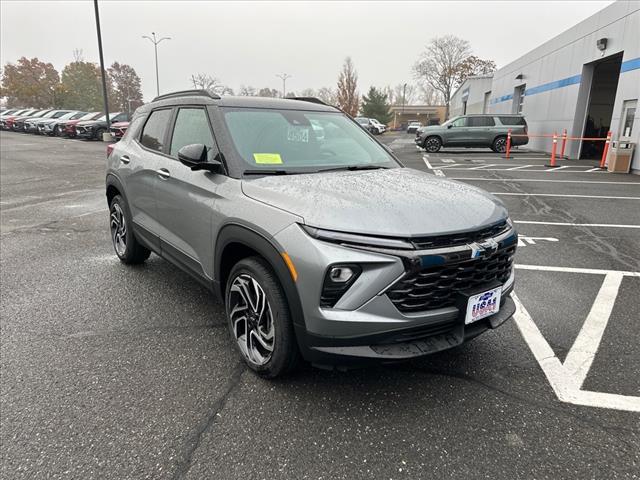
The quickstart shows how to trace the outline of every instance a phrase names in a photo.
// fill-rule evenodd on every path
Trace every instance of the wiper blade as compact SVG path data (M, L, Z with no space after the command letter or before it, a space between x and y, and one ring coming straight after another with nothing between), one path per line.
M365 170L388 169L388 167L377 165L354 165L350 166L344 166L318 170L319 172L334 171L338 171L345 170L350 171Z
M292 173L282 169L248 169L243 172L244 175L286 175L290 173Z

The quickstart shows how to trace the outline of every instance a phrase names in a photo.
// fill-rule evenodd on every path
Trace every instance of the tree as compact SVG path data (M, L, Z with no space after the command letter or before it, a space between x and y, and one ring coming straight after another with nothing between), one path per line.
M36 58L29 59L22 57L15 64L9 63L5 65L2 77L2 96L7 96L7 107L28 106L36 108L42 108L56 105L59 101L57 88L60 78L58 73L51 63L42 62Z
M256 94L256 90L254 87L250 86L240 85L239 95L244 96L255 96Z
M130 113L143 104L143 99L140 79L132 66L115 62L108 68L108 74L111 85L111 91L109 97L109 102L110 108L119 111L125 111Z
M418 86L418 95L422 103L426 105L439 105L443 104L442 97L441 93L426 83L423 83Z
M301 91L300 94L301 97L316 97L317 95L316 91L312 88L306 88Z
M223 94L228 94L233 95L233 90L229 87L223 85L218 78L211 76L207 74L200 73L196 74L192 74L190 79L193 85L194 89L199 89L206 90L214 94L222 95Z
M278 90L266 87L265 88L261 88L258 92L258 96L263 97L267 97L276 98L280 96L280 92Z
M337 87L337 105L348 114L352 116L356 116L358 112L359 102L359 94L357 91L357 82L358 76L350 57L346 57L342 70L339 76Z
M474 55L470 55L459 64L456 69L456 84L461 85L469 76L478 75L486 75L495 72L496 68L496 63L492 60L483 60Z
M337 105L337 94L335 90L330 87L322 87L317 91L316 96L325 103L329 105Z
M385 92L387 95L389 103L393 105L409 105L414 103L418 97L417 93L417 89L416 85L412 84L397 84L394 88L386 87Z
M104 108L102 91L101 74L99 67L95 64L90 62L80 61L73 61L64 67L61 77L62 95L62 103L65 108L92 111L102 111Z
M414 66L414 73L417 79L422 80L432 88L442 94L446 107L446 117L449 118L449 102L454 89L458 86L460 65L471 55L470 45L468 41L452 35L447 35L432 39L425 49L418 61Z
M374 118L386 125L390 120L391 116L389 110L388 98L386 94L372 86L368 91L367 95L363 95L361 110L363 117Z

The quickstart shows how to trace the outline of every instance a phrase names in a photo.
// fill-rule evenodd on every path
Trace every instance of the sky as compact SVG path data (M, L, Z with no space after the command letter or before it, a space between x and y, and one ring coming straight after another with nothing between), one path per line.
M503 66L612 3L608 1L493 1L403 2L368 1L352 2L281 2L131 1L99 0L105 62L107 66L115 61L132 65L141 77L144 98L148 101L155 96L156 86L153 44L141 37L152 32L172 38L158 45L161 93L190 88L190 75L201 73L210 75L236 90L242 85L282 89L282 83L277 74L288 73L287 91L300 91L306 88L334 87L345 56L351 56L359 76L359 90L364 93L371 85L380 87L414 82L412 67L431 37L452 34L470 41L474 54ZM22 56L35 57L53 64L60 72L73 58L73 50L81 49L86 61L99 61L93 4L91 0L33 2L12 0L1 0L0 5L0 63L14 62Z

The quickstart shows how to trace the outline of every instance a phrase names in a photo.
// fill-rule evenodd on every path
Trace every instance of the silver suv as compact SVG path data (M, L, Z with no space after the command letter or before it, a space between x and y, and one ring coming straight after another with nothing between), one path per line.
M454 117L441 125L422 127L416 133L415 143L430 153L436 153L443 147L489 147L495 152L501 153L506 151L508 131L512 133L511 146L520 146L528 143L526 119L520 115L510 115L506 114L500 115L478 114L476 115L467 115Z
M110 211L110 229L115 252L124 264L143 263L152 251L183 269L209 288L224 304L232 337L246 363L259 374L273 378L290 370L300 358L322 367L408 359L454 347L509 319L516 309L509 295L514 284L513 259L518 238L503 203L480 189L403 167L393 154L342 112L319 101L214 96L200 90L163 95L137 110L122 141L109 145L106 193Z

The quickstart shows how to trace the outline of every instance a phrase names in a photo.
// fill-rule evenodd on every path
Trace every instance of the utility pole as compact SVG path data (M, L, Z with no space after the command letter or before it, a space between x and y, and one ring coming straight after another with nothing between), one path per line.
M154 44L155 56L156 81L157 87L157 96L159 96L159 78L158 59L158 55L157 46L161 41L166 40L170 40L172 37L167 37L157 38L155 32L152 32L152 37L145 35L141 37L150 40Z
M405 82L403 85L402 110L401 117L405 116L404 115L405 106L406 98L406 89L407 85ZM402 124L402 119L401 121L401 126Z
M286 92L286 80L289 78L291 78L291 75L284 73L282 74L277 74L276 76L282 79L283 88L282 89L282 98L285 98Z
M107 125L110 125L109 111L108 104L108 97L105 71L104 64L102 43L98 4L98 0L94 0L94 5L97 33L99 56L101 71L102 82L103 96L104 107Z

